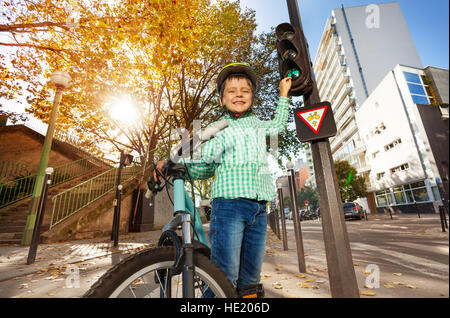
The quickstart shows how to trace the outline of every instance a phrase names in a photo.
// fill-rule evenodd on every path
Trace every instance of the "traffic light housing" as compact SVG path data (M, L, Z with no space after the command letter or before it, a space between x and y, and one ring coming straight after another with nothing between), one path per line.
M276 30L277 42L277 48L279 64L279 70L281 78L292 77L292 86L290 92L291 96L301 96L310 92L313 87L313 83L311 67L308 50L305 37L302 30L288 23L284 23L277 26Z

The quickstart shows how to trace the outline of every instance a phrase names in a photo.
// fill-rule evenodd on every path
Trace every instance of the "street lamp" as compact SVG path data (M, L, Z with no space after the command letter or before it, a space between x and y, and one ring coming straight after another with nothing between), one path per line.
M71 78L69 74L63 71L55 71L51 76L51 83L56 87L56 91L54 101L46 134L35 183L34 185L32 197L29 208L28 216L23 235L22 242L23 245L29 245L31 242L33 231L36 221L37 210L42 190L44 184L45 170L48 164L50 153L59 106L61 99L63 89L68 88L71 83Z

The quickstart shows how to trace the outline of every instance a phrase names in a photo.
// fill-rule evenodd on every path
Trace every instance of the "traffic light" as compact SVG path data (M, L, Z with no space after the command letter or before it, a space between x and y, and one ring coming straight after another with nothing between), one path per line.
M279 70L281 78L292 77L292 86L290 92L291 96L299 96L304 95L311 91L313 87L313 83L311 71L311 66L306 41L302 30L288 23L284 23L277 26L276 30L278 58L279 62Z

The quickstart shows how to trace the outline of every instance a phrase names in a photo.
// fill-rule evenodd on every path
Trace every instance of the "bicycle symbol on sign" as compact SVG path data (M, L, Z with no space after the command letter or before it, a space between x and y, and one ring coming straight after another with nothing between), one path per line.
M307 118L308 122L311 122L312 121L313 126L316 127L318 122L316 121L313 121L315 119L318 120L320 119L320 115L317 114L317 112L314 112L314 114L312 114Z

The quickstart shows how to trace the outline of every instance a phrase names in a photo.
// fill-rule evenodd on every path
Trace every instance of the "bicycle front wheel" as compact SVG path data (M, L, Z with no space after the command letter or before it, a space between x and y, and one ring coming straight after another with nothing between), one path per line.
M175 248L171 246L166 247L159 247L146 250L139 252L125 259L106 272L90 289L84 296L91 298L182 298L182 281L182 270L173 268L175 257ZM195 298L206 297L205 294L209 297L226 298L233 298L237 297L236 292L232 285L223 272L207 257L196 251L194 254L194 264L195 268L194 283L194 288Z

